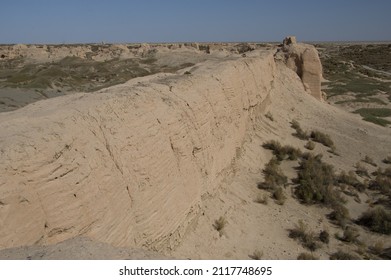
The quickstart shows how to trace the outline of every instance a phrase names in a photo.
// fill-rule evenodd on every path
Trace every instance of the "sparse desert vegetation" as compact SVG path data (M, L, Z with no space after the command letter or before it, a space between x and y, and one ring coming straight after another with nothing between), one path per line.
M334 143L329 135L324 133L317 130L315 130L311 132L310 136L313 141L320 143L330 148L335 148Z
M302 153L299 149L292 147L294 146L286 145L282 146L279 142L275 140L271 140L263 144L263 147L267 149L272 150L277 160L281 161L287 159L291 160L295 160L299 158L302 154Z
M291 125L292 128L295 129L296 132L293 135L297 137L302 140L308 140L310 136L309 136L308 132L304 131L301 127L299 122L296 120L292 120Z
M308 253L300 253L297 258L297 260L317 260L320 259L316 257L312 254Z
M390 212L383 207L379 206L364 212L361 216L357 221L358 224L366 227L372 231L383 234L390 235L391 233L391 212Z
M355 254L352 254L352 253L340 250L338 250L338 251L330 255L330 260L357 260L361 259Z
M332 45L324 46L319 46L325 77L328 81L324 83L326 92L328 96L328 100L354 113L361 115L364 121L371 122L381 126L389 126L391 113L390 100L391 102L390 79L391 62L386 53L389 53L389 45L375 44L362 45L352 44L341 46L339 49Z
M359 243L358 238L360 234L358 233L357 229L353 228L354 227L347 226L344 230L342 236L338 235L337 234L337 238L345 242L352 243Z
M338 192L334 186L336 177L332 166L323 162L320 157L311 155L307 158L300 159L298 176L296 180L298 184L295 193L302 202L308 204L318 203L326 205L334 205L342 203L343 201Z
M287 178L284 174L281 168L280 169L279 161L273 158L266 164L266 165L264 169L263 170L264 178L264 182L258 184L258 187L267 190L274 190L279 186L283 185L287 182Z
M308 226L301 220L299 220L297 224L296 224L294 228L289 230L289 237L296 240L300 241L303 246L311 251L314 251L320 247L320 243L317 240L314 233L308 229Z

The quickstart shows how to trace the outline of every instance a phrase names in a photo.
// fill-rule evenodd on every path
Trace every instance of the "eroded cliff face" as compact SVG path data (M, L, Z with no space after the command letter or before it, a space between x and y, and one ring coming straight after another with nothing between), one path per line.
M322 67L320 59L317 51L315 47L311 45L302 43L298 44L294 36L290 36L285 38L282 47L277 55L280 59L284 60L288 68L294 71L300 77L307 92L317 99L320 100L324 100L323 95L321 90L322 72Z
M244 58L228 58L218 62L206 62L188 69L192 74L161 74L132 80L124 84L88 94L83 93L55 98L35 103L16 111L0 114L0 248L37 244L52 244L79 235L84 235L118 246L144 246L163 250L172 248L178 243L189 225L199 214L203 195L212 194L232 170L232 166L248 130L251 129L257 115L261 114L276 75L273 51L259 51L251 54Z

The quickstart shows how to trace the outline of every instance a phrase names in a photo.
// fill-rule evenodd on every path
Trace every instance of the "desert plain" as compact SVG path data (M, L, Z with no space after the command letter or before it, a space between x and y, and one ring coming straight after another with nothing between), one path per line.
M0 259L387 259L391 259L391 44L386 42L360 43L300 43L293 37L288 37L281 43L83 44L77 45L0 45Z

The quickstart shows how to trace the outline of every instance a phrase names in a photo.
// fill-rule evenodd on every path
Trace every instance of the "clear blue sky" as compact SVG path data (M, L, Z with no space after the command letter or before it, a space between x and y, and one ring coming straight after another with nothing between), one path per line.
M391 40L391 0L243 0L96 0L0 0L0 43L67 43L106 42L153 42L214 41L281 41L285 35L296 35L299 41L322 41Z

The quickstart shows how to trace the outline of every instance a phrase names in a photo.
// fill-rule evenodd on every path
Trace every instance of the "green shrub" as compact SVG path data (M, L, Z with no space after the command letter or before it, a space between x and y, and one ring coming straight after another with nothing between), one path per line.
M338 251L330 255L330 260L358 260L361 259L357 256L350 253L339 250Z
M306 253L300 253L297 258L297 260L317 260L320 259L316 257L312 254Z
M335 148L334 143L330 137L330 136L319 131L315 130L313 132L312 130L310 137L311 137L313 141L323 144L323 145L331 148Z
M368 228L372 231L384 234L390 235L391 233L391 213L386 210L383 207L379 206L374 209L371 209L363 213L362 215L357 221L358 224L364 226Z

